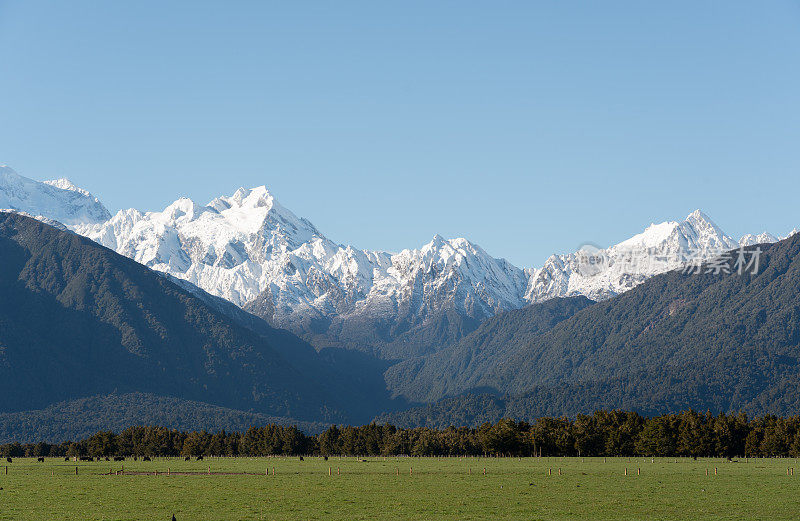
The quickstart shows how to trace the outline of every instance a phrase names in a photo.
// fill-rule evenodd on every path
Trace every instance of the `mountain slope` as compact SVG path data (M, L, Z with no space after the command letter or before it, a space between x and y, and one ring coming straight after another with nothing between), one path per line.
M35 216L41 216L58 221L66 225L75 225L87 223L98 223L105 222L111 217L107 210L98 199L88 192L75 186L66 179L40 182L29 179L18 174L12 169L6 166L0 166L0 209L10 209L22 211Z
M158 274L87 239L17 214L0 213L0 254L4 260L0 274L0 411L9 412L40 408L69 399L113 393L141 392L301 419L342 421L348 417L344 407L361 394L375 395L375 389L366 390L342 373L338 376L314 350L289 333L264 326L258 332L220 312Z
M395 395L401 395L413 402L433 402L447 396L480 387L476 381L486 368L508 358L507 350L530 341L594 303L585 297L567 298L556 298L520 309L502 313L488 319L455 344L431 354L406 360L390 367L385 374L387 385Z
M787 414L800 412L800 301L800 236L796 235L773 245L764 245L757 274L736 272L737 252L705 267L700 274L675 271L651 278L638 287L612 299L586 307L542 333L529 338L510 339L500 349L492 337L472 338L473 345L459 348L477 353L490 349L492 353L465 366L448 385L445 393L454 396L477 388L517 396L532 392L539 404L568 399L585 410L614 406L664 412L678 408L708 408L714 411L746 410ZM428 378L427 382L415 381L415 392L436 395L442 378ZM431 355L415 370L421 374L435 374L441 364ZM513 313L496 317L500 321L514 317ZM714 273L716 265L724 270L719 275Z

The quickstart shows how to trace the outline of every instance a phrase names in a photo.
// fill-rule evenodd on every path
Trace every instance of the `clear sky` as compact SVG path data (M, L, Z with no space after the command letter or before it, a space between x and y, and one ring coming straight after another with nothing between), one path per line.
M0 161L37 180L64 176L95 193L112 210L130 207L156 211L182 195L204 202L242 186L266 185L286 207L311 220L329 238L363 248L393 250L423 245L435 234L465 237L520 266L540 265L550 253L573 251L586 241L608 246L642 230L648 223L681 218L700 207L732 236L765 230L781 235L800 225L800 9L799 1L573 2L164 2L0 1Z

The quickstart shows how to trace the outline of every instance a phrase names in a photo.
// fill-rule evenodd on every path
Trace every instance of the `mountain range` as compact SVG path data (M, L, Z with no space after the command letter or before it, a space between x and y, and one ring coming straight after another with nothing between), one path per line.
M585 270L587 250L549 257L541 268L519 268L463 238L446 239L438 235L420 248L393 253L363 250L333 242L309 222L282 206L266 188L239 189L231 196L220 196L203 205L182 197L159 212L142 212L135 209L121 210L111 217L98 199L66 180L39 182L25 178L7 167L0 168L0 206L64 223L68 228L150 268L185 281L213 295L219 296L267 320L273 326L288 329L318 348L341 347L365 351L386 359L406 359L451 345L492 315L557 297L583 295L599 301L629 290L654 275L680 267L691 260L705 260L740 245L773 242L778 239L767 232L733 240L698 209L683 220L650 225L644 232L607 249L590 250L602 260L601 270Z
M406 425L472 423L507 415L519 418L585 412L602 407L631 409L649 414L692 408L800 414L800 395L793 390L800 379L799 234L780 239L767 233L732 239L699 210L680 221L652 224L640 234L606 249L586 244L574 253L551 256L541 268L519 268L464 239L435 238L423 247L393 253L362 250L332 242L312 224L280 205L265 188L241 189L201 206L183 197L159 213L125 209L112 216L95 196L65 180L37 182L4 167L0 171L0 396L0 432L52 437L87 432L106 416L113 426L174 418L172 425L218 427L222 417L232 425L267 419L314 429L328 423L358 423L376 417ZM734 258L758 253L761 264L753 273L741 273ZM69 428L57 426L59 414L70 417Z

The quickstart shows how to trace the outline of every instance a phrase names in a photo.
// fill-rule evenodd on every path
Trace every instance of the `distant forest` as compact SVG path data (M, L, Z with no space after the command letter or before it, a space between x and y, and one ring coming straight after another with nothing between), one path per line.
M13 443L0 445L0 453L4 458L23 457L203 456L338 455L382 456L397 455L426 456L466 455L547 456L604 456L761 457L800 457L800 417L784 418L769 415L752 419L743 414L702 414L693 411L647 418L634 412L614 411L598 411L591 415L579 415L574 419L544 417L529 423L504 419L492 424L486 423L477 428L451 427L439 430L426 427L407 429L376 423L358 427L331 427L316 436L307 435L293 426L270 425L250 428L245 432L228 432L184 431L152 426L129 427L118 434L103 430L80 441L49 444L44 442L27 444Z

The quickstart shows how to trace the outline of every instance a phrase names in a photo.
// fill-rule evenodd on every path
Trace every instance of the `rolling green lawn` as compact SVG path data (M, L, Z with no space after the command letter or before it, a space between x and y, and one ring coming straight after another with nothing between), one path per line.
M203 520L317 519L321 520L384 519L454 520L487 519L561 520L706 519L797 519L800 514L800 465L793 476L787 476L787 467L796 467L796 459L778 459L729 462L719 459L690 460L627 458L466 458L347 458L272 458L208 458L200 462L184 462L182 458L158 458L150 462L66 462L52 457L42 464L33 459L16 459L10 464L0 463L0 520L168 520L174 512L178 521ZM123 465L126 472L145 471L150 475L107 475L110 470L119 471ZM213 475L176 475L177 471L208 472L209 466ZM264 476L266 468L275 468L275 475ZM252 473L245 475L214 474L223 472Z

